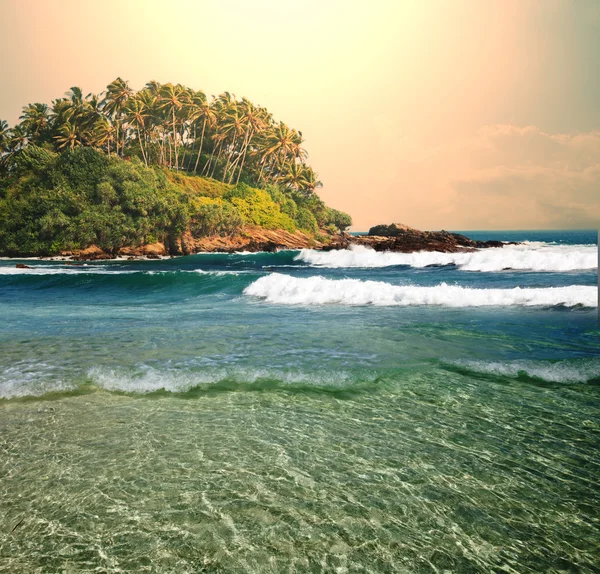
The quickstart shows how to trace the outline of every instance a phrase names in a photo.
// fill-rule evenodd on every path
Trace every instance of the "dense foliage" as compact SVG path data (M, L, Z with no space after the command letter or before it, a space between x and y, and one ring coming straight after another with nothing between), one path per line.
M24 107L20 123L10 130L5 121L0 121L0 253L18 255L52 254L95 244L108 251L163 240L169 242L189 230L194 236L236 234L247 225L292 231L300 229L313 234L347 228L352 223L348 215L326 207L314 191L321 186L314 171L307 164L301 133L274 119L268 111L244 99L238 100L227 92L209 102L204 93L179 85L151 82L135 93L124 80L117 78L103 94L83 96L81 88L74 87L50 105L35 103Z
M102 149L107 154L127 158L137 156L146 165L159 165L211 177L227 183L245 182L262 188L268 183L275 183L297 193L310 194L321 185L316 174L306 163L307 154L302 147L302 133L276 121L268 111L244 98L238 100L227 92L209 101L204 93L178 84L151 82L135 93L122 78L116 78L101 95L88 94L85 98L80 87L73 87L61 98L54 100L51 105L36 103L25 106L18 125L9 130L5 121L0 121L0 155L9 155L19 151L28 144L47 145L56 152L86 146Z
M271 185L259 190L241 182L234 186L211 179L174 172L162 166L147 166L137 158L128 161L92 148L81 146L58 153L30 143L11 155L0 178L0 253L17 256L57 254L62 251L84 248L94 244L109 252L116 252L120 247L141 245L161 241L171 244L188 229L194 236L213 235L233 235L249 224L269 229L302 230L313 233L332 225L342 229L351 222L346 214L327 208L317 196Z

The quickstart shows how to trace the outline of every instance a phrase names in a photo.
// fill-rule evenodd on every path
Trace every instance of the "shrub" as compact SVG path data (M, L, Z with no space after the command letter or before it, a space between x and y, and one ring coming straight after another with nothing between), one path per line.
M344 230L352 225L352 219L350 215L344 212L331 208L327 208L327 221L328 225L332 225L340 231L344 231Z
M301 229L309 232L315 234L318 230L318 225L316 220L313 214L307 209L302 207L297 209L297 214L295 219L297 226Z
M192 234L201 236L210 235L232 235L238 232L241 228L244 222L239 210L230 203L221 199L213 199L202 197L194 201L191 206L190 227Z
M273 201L272 197L268 191L249 187L247 184L240 183L225 194L224 198L232 203L239 211L246 223L263 227L267 229L281 229L292 232L295 231L295 225L290 216L282 212L279 205Z

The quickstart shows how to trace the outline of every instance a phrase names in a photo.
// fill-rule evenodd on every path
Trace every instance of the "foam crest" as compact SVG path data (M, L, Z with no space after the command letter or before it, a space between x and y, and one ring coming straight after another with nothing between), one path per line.
M251 273L251 271L238 271L230 270L208 271L200 269L193 269L159 270L125 269L99 265L89 265L85 264L71 267L44 265L22 269L14 267L0 266L0 276L4 275L8 276L15 275L35 276L56 275L100 275L104 276L111 275L171 275L181 273L194 273L202 275L212 275L216 276L235 275L239 275L247 273Z
M73 390L75 385L64 380L63 371L59 367L42 362L19 361L10 366L0 370L0 399L10 399L28 396L41 396L53 392L63 392Z
M30 268L20 268L4 266L0 266L0 275L70 275L93 274L97 275L122 274L132 274L140 271L119 269L111 269L106 266L93 265L81 264L83 265L65 266L42 265L36 266L30 266Z
M600 359L574 359L555 362L528 360L519 360L502 362L474 361L468 360L455 362L453 365L471 372L513 378L526 377L554 383L569 383L573 384L584 383L600 378Z
M592 286L577 286L541 288L481 289L442 284L430 287L409 285L395 285L384 282L351 279L333 280L318 276L306 278L301 278L275 273L260 278L245 288L244 293L250 296L259 297L270 303L292 305L316 305L329 304L395 306L434 305L453 307L512 306L562 306L569 307L578 306L593 307L597 306L597 289Z
M341 268L373 268L395 266L408 266L419 268L435 265L454 265L464 271L496 272L509 269L545 272L562 272L597 268L598 254L596 245L553 245L537 242L528 242L521 245L507 246L500 248L490 248L464 253L420 252L410 253L378 252L363 246L353 246L348 250L343 250L324 252L304 249L295 259L318 267Z
M92 367L88 372L88 376L94 384L106 390L144 394L163 390L168 392L183 393L200 386L223 383L252 384L262 381L266 381L294 385L328 387L345 387L357 382L365 382L351 373L343 371L321 371L313 373L300 371L264 368L242 368L238 367L208 368L191 371L185 371L178 369L158 369L147 367L138 369L134 372L101 367ZM375 376L366 378L371 382L375 380Z

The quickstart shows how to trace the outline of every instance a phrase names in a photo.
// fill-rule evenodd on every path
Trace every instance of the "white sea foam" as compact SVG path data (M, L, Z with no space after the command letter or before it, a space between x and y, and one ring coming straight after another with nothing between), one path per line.
M600 359L575 359L554 362L530 360L500 361L474 361L470 360L458 361L453 364L473 372L515 378L525 375L531 378L537 378L548 382L563 383L583 383L600 378Z
M343 268L373 268L403 265L420 268L432 265L456 265L460 270L488 272L501 271L506 269L555 272L593 269L597 268L598 252L596 245L554 245L538 242L526 242L521 245L509 245L502 248L490 248L464 253L420 252L410 253L378 252L363 246L354 246L348 250L343 250L324 252L305 249L300 252L296 259L318 267Z
M101 275L116 274L130 274L138 272L134 270L112 269L105 266L91 265L83 264L75 266L53 266L49 265L31 266L25 269L5 266L0 266L0 275L65 275L88 274L97 274Z
M259 381L274 381L286 384L335 387L348 386L356 381L356 376L344 371L320 371L316 373L311 373L299 371L262 368L242 368L238 367L206 368L192 371L155 369L148 367L143 367L134 372L124 370L101 367L92 367L88 372L88 376L94 384L106 390L133 393L149 393L161 390L172 392L186 392L200 385L208 385L226 382L233 382L242 384L253 384ZM376 380L374 374L371 380Z
M365 371L359 375L341 370L320 370L316 373L292 369L227 367L207 367L192 370L167 368L155 368L142 364L133 369L115 368L96 366L90 368L87 372L88 380L95 386L108 391L143 394L164 390L169 392L183 393L199 386L215 385L221 383L253 384L265 381L291 385L346 388L357 384L374 382L378 376L375 372ZM42 362L20 361L9 367L0 370L0 399L11 399L31 396L36 397L55 392L65 392L77 390L83 381L69 381L73 376L60 367Z
M80 275L84 274L103 275L128 275L132 274L161 275L173 273L195 273L205 275L213 275L217 276L228 275L238 275L246 273L250 273L250 271L205 271L201 269L181 270L182 269L164 270L153 270L133 269L111 268L107 266L93 265L86 265L68 267L64 266L53 266L47 265L32 267L27 269L12 267L0 266L0 275Z
M42 362L19 361L8 367L0 369L0 398L9 399L30 396L41 396L53 392L59 392L72 390L76 387L71 383L64 381L62 368Z
M443 284L429 287L409 285L395 285L384 282L351 279L333 280L318 276L305 278L299 278L288 275L274 273L260 278L244 289L244 294L261 298L270 303L296 305L340 304L349 305L403 306L422 305L436 305L453 307L508 306L563 306L570 307L578 305L589 307L597 307L597 291L596 287L575 285L564 287L538 288L482 289Z

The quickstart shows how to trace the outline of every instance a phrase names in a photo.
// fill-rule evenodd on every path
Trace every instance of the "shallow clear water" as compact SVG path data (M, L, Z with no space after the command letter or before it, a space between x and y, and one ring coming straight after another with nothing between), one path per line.
M395 260L369 252L202 255L162 261L97 263L78 267L57 262L26 261L34 270L15 270L13 261L0 261L0 572L596 572L600 557L600 328L597 321L597 236L590 232L478 233L473 238L534 241L461 259L430 261L431 254Z

